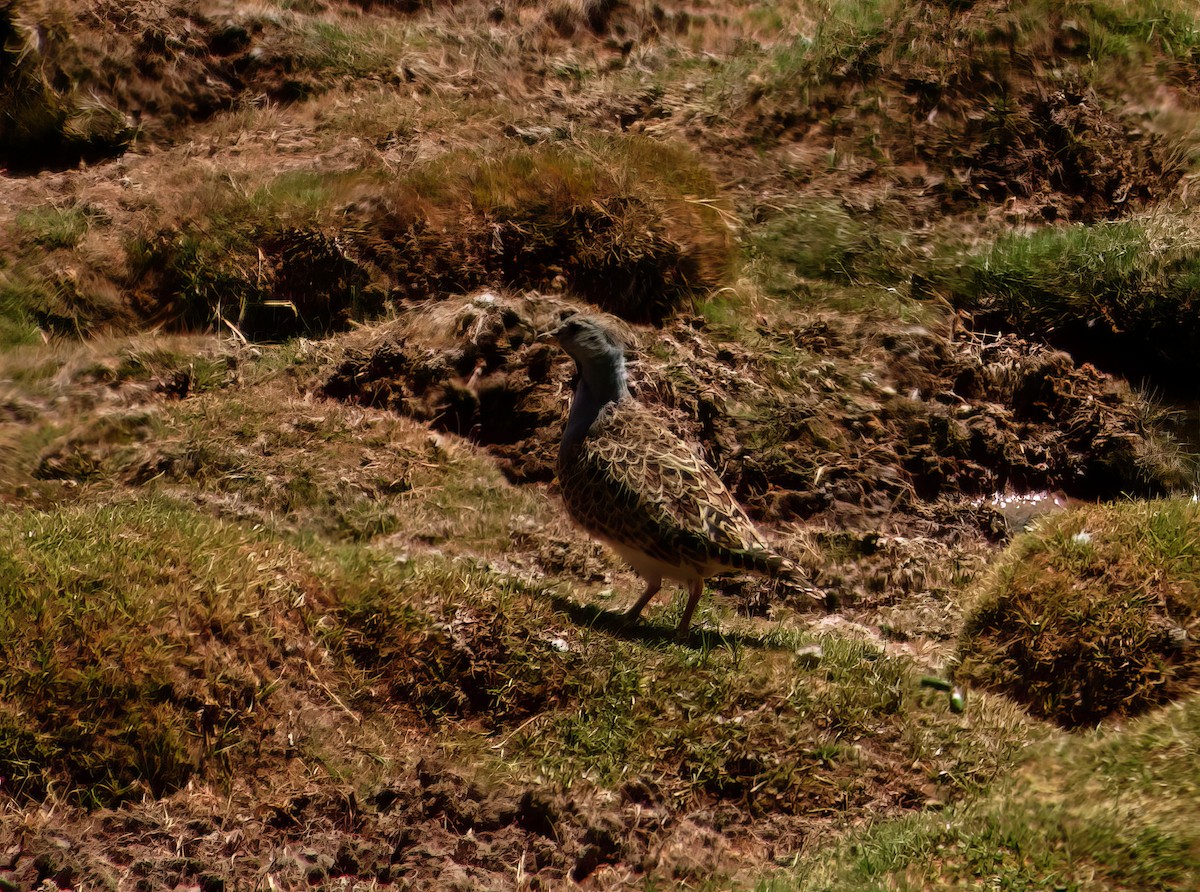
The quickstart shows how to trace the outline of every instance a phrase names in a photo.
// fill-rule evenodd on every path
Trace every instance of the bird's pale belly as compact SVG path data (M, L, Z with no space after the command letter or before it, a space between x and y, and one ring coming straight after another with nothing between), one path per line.
M646 554L638 549L606 538L602 540L624 560L645 580L669 578L690 583L707 577L712 572L689 563L670 563Z

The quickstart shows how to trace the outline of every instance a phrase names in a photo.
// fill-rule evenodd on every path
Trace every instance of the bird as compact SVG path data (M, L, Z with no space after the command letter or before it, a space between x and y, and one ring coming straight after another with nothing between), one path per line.
M576 364L577 380L557 457L557 474L562 497L569 514L587 532L609 546L637 572L645 582L645 590L625 614L625 622L633 623L661 588L664 577L686 583L690 594L676 632L680 641L685 641L707 577L740 570L787 579L811 598L823 602L826 596L811 585L800 568L771 547L710 465L687 442L670 431L649 408L634 398L629 388L623 341L601 322L588 316L574 315L563 320L550 334Z

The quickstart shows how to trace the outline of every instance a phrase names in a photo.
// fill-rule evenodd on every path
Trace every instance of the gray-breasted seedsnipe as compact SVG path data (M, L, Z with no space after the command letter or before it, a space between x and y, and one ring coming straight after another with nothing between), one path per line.
M594 320L577 316L565 320L552 334L576 363L579 377L559 452L557 469L563 498L570 514L587 531L614 549L646 582L646 590L625 615L633 621L660 588L664 577L682 580L689 585L690 595L678 628L679 638L685 639L707 576L739 570L786 577L813 597L823 601L824 596L806 581L801 570L770 547L712 469L688 444L673 434L629 393L622 345L611 332Z

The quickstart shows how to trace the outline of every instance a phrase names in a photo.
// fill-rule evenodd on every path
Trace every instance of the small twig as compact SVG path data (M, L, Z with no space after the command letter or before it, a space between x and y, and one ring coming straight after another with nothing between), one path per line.
M339 707L358 724L361 723L361 718L348 707L346 705L329 686L322 681L315 669L310 662L305 661L305 664L314 679L317 683L334 703Z
M544 715L539 713L531 716L506 735L504 739L497 743L492 745L493 749L503 751L509 740L537 719Z

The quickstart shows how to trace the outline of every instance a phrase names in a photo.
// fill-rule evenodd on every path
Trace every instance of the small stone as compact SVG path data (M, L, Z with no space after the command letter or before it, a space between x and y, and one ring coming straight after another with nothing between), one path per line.
M818 666L822 660L824 655L822 645L814 643L802 646L796 649L796 655L797 665L806 669L811 669Z

